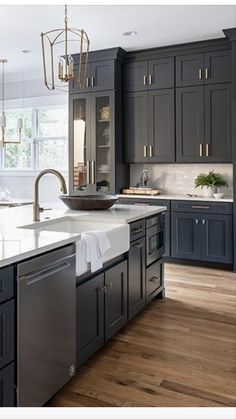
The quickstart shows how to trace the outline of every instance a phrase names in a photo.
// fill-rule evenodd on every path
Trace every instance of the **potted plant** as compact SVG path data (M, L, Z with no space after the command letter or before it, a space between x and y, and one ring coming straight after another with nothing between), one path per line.
M219 197L219 188L224 187L228 187L228 185L226 181L220 173L215 173L213 169L212 171L211 171L207 174L199 174L195 180L195 188L200 187L203 191L203 195L206 197L212 197L213 193L215 195L214 196L219 198L224 196L221 192Z

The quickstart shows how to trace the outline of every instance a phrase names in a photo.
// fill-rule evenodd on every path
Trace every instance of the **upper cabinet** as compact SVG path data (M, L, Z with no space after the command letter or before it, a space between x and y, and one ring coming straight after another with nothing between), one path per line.
M88 63L87 72L87 76L85 82L85 86L82 90L81 88L76 80L76 76L78 75L78 66L75 66L75 79L69 83L69 89L71 93L75 93L82 92L80 93L100 91L111 90L115 88L115 60L105 60L96 62ZM84 64L82 71L82 76L84 76L85 66Z
M206 53L176 56L176 87L182 87L187 86L209 84L229 82L231 81L231 58L229 50L223 50L219 51L214 51Z
M159 58L150 60L131 62L126 63L124 66L123 76L124 78L124 92L132 92L157 89L168 88L174 87L174 57L168 57L166 58Z

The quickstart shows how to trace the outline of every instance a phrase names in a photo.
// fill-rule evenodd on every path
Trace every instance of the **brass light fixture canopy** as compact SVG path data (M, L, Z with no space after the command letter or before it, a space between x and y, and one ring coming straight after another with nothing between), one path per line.
M70 28L68 27L67 6L65 5L64 29L55 29L41 34L41 40L43 63L44 83L49 90L55 90L53 89L63 90L62 88L67 86L68 81L76 80L80 87L80 88L84 88L86 83L88 64L88 58L90 41L86 32L82 29ZM69 47L76 42L78 46L79 61L78 66L78 73L75 77L74 66L74 59L69 51ZM55 55L59 56L59 60L56 69L55 66ZM57 53L60 48L60 54ZM59 85L56 80L56 79L58 79Z
M4 146L6 144L19 144L21 141L21 137L23 126L23 122L22 118L18 118L17 125L17 139L16 141L8 140L6 138L6 134L7 124L5 112L5 76L4 65L9 61L6 59L0 59L0 64L2 64L2 112L0 116L0 146Z

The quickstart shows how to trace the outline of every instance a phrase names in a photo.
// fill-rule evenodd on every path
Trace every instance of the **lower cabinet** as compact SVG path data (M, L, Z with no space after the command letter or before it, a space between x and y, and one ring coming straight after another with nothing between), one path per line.
M162 259L159 259L159 260L155 262L146 269L146 303L148 303L159 294L161 288L164 284L163 283L164 273L163 271L164 267Z
M173 212L171 220L172 232L171 255L175 258L197 260L229 264L233 264L233 240L232 219L232 215L225 215L200 213Z
M0 371L0 407L14 407L15 403L14 396L14 364L13 362L1 370Z
M110 268L103 273L97 275L81 285L78 286L76 292L77 316L76 324L77 332L76 347L77 345L77 368L79 367L122 327L127 323L127 261L124 261Z
M145 238L143 237L131 243L130 246L128 261L128 270L129 274L128 287L128 297L129 301L128 308L128 318L130 319L134 317L145 305Z

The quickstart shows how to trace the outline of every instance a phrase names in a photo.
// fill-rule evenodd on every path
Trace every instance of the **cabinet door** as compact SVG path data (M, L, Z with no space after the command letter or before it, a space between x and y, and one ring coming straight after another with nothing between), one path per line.
M104 274L101 274L89 280L85 283L77 287L76 292L76 339L77 367L79 367L94 353L103 345L104 341Z
M137 314L145 305L145 238L140 238L142 239L137 240L130 245L128 264L129 269L128 280L128 316L129 320Z
M216 83L231 82L231 52L228 50L225 51L216 51L205 54L205 61L204 65L205 69L204 78L204 84Z
M105 284L106 288L105 305L105 341L109 340L115 333L127 323L127 260L110 269L105 272Z
M167 57L167 58L151 60L148 61L148 74L149 72L148 84L149 90L155 89L168 88L174 87L174 57Z
M91 182L94 193L115 193L115 161L114 116L115 111L114 108L114 92L98 92L100 93L91 94Z
M11 301L4 303L0 305L0 369L10 362L14 360L14 302L12 299Z
M70 153L69 151L70 159L69 165L70 175L70 193L75 195L88 194L91 190L90 180L91 176L91 172L89 160L90 160L90 94L80 95L70 95L69 101L69 143Z
M115 61L113 60L106 60L104 61L94 62L89 65L91 65L90 76L90 83L91 91L95 91L112 90L115 88Z
M13 407L15 406L14 399L14 365L12 362L11 364L1 370L0 371L0 407Z
M204 91L202 86L194 86L192 87L176 89L176 144L177 162L203 162L203 157L204 129Z
M174 89L162 89L164 90L150 91L149 94L148 104L149 122L149 148L150 146L149 155L149 162L175 162L175 140L174 109Z
M205 150L206 160L210 162L232 162L231 143L232 142L231 135L231 84L223 83L224 84L209 85L204 87L205 91Z
M230 264L233 263L233 241L232 216L226 215L202 214L202 226L201 249L201 259L205 261L222 263L226 263Z
M172 230L171 239L171 255L173 258L194 259L196 260L201 258L200 245L200 219L199 214L191 213L179 213L173 212L171 215L171 232Z
M148 92L137 92L135 93L129 93L125 94L124 103L124 138L125 142L126 162L131 163L137 163L148 162L148 120L147 122L148 110L147 108L148 104Z
M84 63L81 68L81 82L85 84L83 89L81 87L78 82L78 65L75 65L74 68L74 79L71 81L69 81L69 93L73 94L76 93L81 93L83 94L90 91L91 87L90 86L91 66L90 62L89 64L88 62L87 69L87 74L85 74L86 68L85 63Z
M193 55L176 56L176 87L179 87L195 85L200 85L204 83L204 76L203 72L204 66L204 54L191 54Z
M148 86L148 62L146 61L137 61L139 62L126 63L124 66L124 70L123 74L124 80L124 91L127 92L132 92L144 90L147 90Z

